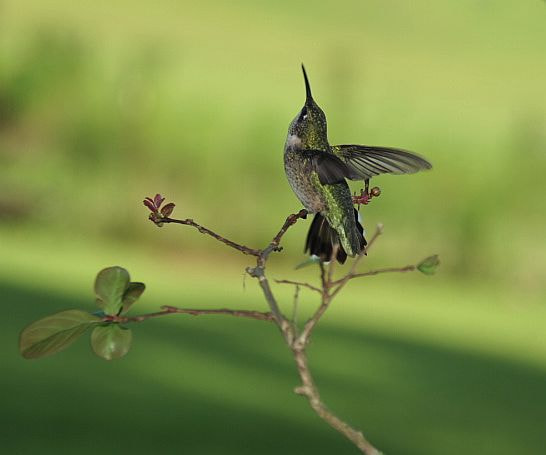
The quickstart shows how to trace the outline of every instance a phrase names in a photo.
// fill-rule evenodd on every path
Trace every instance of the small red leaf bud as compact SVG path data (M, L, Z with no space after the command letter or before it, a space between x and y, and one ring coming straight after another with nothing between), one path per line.
M157 211L155 206L153 202L150 198L146 198L143 202L143 203L150 211L155 212Z
M173 203L167 203L161 210L161 215L166 218L170 216L172 213L175 207L175 204Z
M154 203L157 209L159 209L159 208L165 199L159 194L159 193L155 195L154 199Z

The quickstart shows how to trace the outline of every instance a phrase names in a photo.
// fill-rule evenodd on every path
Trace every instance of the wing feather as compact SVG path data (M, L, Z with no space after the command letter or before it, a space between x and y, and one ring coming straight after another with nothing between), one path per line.
M342 182L350 175L350 171L346 163L341 159L332 153L318 150L306 150L299 152L307 158L310 168L309 170L317 172L319 179L322 184L333 184Z
M425 159L418 155L408 151L395 148L377 146L355 145L352 144L348 145L337 145L331 147L334 155L338 157L345 163L348 172L344 177L354 180L369 179L376 175L388 173L389 174L408 174L431 168L431 164Z

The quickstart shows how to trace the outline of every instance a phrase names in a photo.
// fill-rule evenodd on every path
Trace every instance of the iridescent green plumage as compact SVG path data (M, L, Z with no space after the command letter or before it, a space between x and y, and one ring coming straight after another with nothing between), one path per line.
M354 256L362 252L366 244L362 229L353 206L351 192L345 179L362 180L368 181L372 176L384 173L410 173L422 169L430 168L430 164L422 158L404 150L381 147L350 145L330 146L327 137L327 124L325 114L312 98L310 86L305 70L302 65L306 90L306 99L304 107L289 126L284 155L285 172L292 189L308 211L316 214L307 237L306 250L324 260L329 260L335 245L339 246L337 256L338 261L343 263L347 255Z

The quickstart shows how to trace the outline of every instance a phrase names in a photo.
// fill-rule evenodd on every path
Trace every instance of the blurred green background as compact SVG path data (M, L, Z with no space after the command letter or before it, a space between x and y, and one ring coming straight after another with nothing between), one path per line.
M167 226L160 231L148 221L142 198L159 192L178 205L174 215L192 218L233 239L255 247L266 244L288 213L300 208L285 179L281 156L288 124L304 103L304 89L299 63L305 62L316 99L328 115L330 143L360 143L397 146L418 152L430 159L435 169L418 175L374 179L384 193L361 211L369 233L381 221L386 229L362 268L409 264L437 252L443 262L438 276L387 275L352 283L317 328L309 356L324 400L388 454L542 454L546 445L546 260L544 184L546 169L546 5L541 1L417 1L230 2L3 0L0 4L0 264L2 365L0 442L5 453L177 453L200 454L356 453L350 444L324 425L291 390L298 382L291 359L274 328L255 321L175 316L136 326L133 348L127 357L111 364L94 357L84 339L59 356L26 362L17 354L17 333L32 320L69 307L93 310L92 281L100 268L118 263L130 270L133 280L146 281L148 289L133 311L151 311L161 305L266 309L254 282L242 274L251 261L189 229ZM285 251L271 260L271 277L315 280L316 270L292 270L303 259L302 246L309 222L300 223L285 235ZM301 291L302 313L317 305L313 295ZM283 308L290 312L292 288L279 289Z

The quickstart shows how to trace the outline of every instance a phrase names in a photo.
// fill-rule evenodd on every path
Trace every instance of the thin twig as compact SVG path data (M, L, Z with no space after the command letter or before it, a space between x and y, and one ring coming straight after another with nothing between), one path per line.
M173 307L171 306L165 305L161 307L163 311L134 316L117 316L113 315L104 317L103 321L122 323L141 322L148 319L173 314L187 314L195 316L204 315L228 315L237 317L241 317L267 321L274 321L273 315L269 312L263 312L248 310L215 309L193 309Z
M320 274L321 284L322 288L322 292L324 292L324 290L328 288L327 281L327 276L326 269L323 262L321 261L319 262Z
M247 247L247 246L239 244L228 239L195 222L191 219L186 219L182 220L167 217L160 220L161 223L172 223L191 226L197 229L201 233L206 234L227 245L247 255L258 256L260 255L261 251Z
M358 266L360 262L366 255L380 235L382 234L383 230L383 224L377 224L376 229L367 244L363 251L357 256L352 265L348 275L352 275L355 273Z
M297 346L305 347L309 343L311 334L314 328L322 316L328 308L331 301L330 288L332 284L332 275L333 273L332 264L335 260L335 255L337 255L337 249L335 246L330 261L330 265L327 272L324 266L323 262L319 262L321 283L322 289L320 290L321 298L321 303L312 316L305 324L303 329L297 340Z
M254 319L268 321L275 321L271 312L263 312L251 310L242 310L220 309L187 309L168 306L162 306L163 309L173 313L177 313L195 315L218 315L220 314Z
M297 337L297 330L298 332L297 324L298 306L299 298L300 286L296 284L295 288L293 300L293 308L291 320L293 327L294 333Z
M300 219L306 219L308 214L307 210L303 209L298 212L299 213L289 215L280 230L275 236L270 244L271 247L278 247L280 243L282 237L290 227L296 223ZM269 247L263 250L264 254L268 249Z
M280 310L277 302L272 292L268 281L265 275L265 269L267 260L270 254L274 251L280 251L280 242L286 231L300 219L305 219L308 213L306 210L302 209L298 213L289 215L285 221L281 228L271 241L260 253L257 258L256 267L249 267L245 270L252 276L258 279L261 288L265 298L286 341L290 345L293 340L293 335L291 326Z
M401 273L410 271L414 271L418 268L414 265L408 265L403 267L397 267L378 269L360 273L355 274L349 277L349 279L360 278L358 277L374 276L379 274L396 272Z
M379 269L369 271L361 273L350 273L340 279L333 282L331 286L337 286L332 293L332 297L338 294L347 282L355 278L370 276L378 275L378 274L398 272L401 273L411 271L415 271L418 267L415 265L409 265L402 267L398 267Z
M324 295L322 299L321 303L311 318L306 322L302 331L298 338L298 342L303 346L305 346L309 343L312 331L328 308L331 301L330 295Z
M319 288L314 286L309 283L305 282L301 282L289 280L276 280L278 279L274 280L277 284L287 284L294 285L302 287L305 287L321 294L323 292Z
M401 267L394 267L379 269L372 270L365 272L359 273L349 274L345 277L332 283L334 286L355 278L370 276L374 276L379 274L399 272L400 273L411 271L415 271L417 269L416 265L408 265Z

